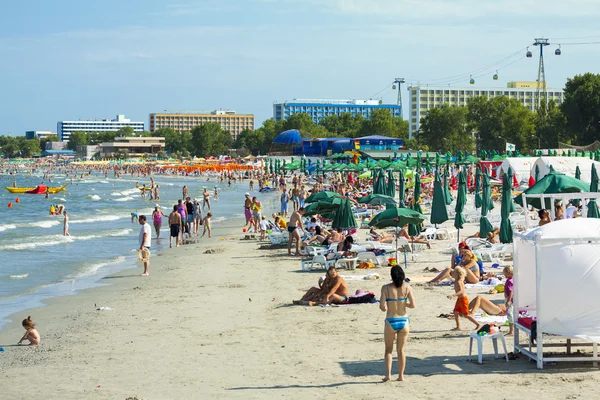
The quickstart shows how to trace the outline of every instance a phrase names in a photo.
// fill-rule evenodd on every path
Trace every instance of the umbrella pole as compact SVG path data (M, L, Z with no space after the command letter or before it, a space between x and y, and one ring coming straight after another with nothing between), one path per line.
M460 241L460 229L457 229L457 243L461 242Z
M396 235L395 244L396 242L396 246L395 255L396 263L398 266L398 235L397 226L395 230Z

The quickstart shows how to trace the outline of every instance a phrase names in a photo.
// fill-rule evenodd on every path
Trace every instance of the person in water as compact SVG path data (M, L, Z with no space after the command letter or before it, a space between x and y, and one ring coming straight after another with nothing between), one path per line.
M398 381L404 381L404 373L406 362L405 347L409 332L409 319L407 315L407 309L416 307L412 289L405 281L405 274L403 269L399 266L394 266L391 270L392 283L382 286L380 301L380 307L381 311L386 312L386 318L384 324L385 360L385 375L382 382L388 382L391 378L394 341L396 342L398 357L398 370L399 374Z
M30 316L29 316L22 321L22 325L26 332L18 343L21 344L24 340L28 340L30 345L40 345L41 339L39 332L35 329L36 324L32 321Z
M64 217L63 234L65 236L71 236L68 230L69 228L69 221L68 212L65 210L63 213Z

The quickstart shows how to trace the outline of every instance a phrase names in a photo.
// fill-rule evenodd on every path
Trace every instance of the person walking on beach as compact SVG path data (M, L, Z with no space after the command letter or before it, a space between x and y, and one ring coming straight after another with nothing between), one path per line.
M409 332L409 319L407 315L407 308L415 308L415 304L412 289L405 281L405 274L403 270L400 266L394 266L391 270L392 283L383 285L381 290L380 305L381 311L386 312L386 318L384 324L385 360L385 375L382 382L390 381L391 377L393 358L392 354L395 340L398 354L398 370L399 374L398 381L403 381L406 362L405 347Z
M205 217L204 216L203 223L203 227L204 227L202 236L200 237L204 237L205 234L208 233L208 238L211 238L211 221L212 213L210 212L209 211Z
M292 256L291 250L294 240L296 240L296 250L295 254L296 256L300 255L300 246L302 238L300 230L304 231L302 221L302 217L304 213L304 208L302 208L297 211L294 211L291 215L290 220L287 227L289 233L288 250L288 255Z
M68 230L69 228L69 221L68 212L65 210L63 213L64 217L63 234L65 236L71 236Z
M144 266L144 273L140 276L148 276L149 274L150 259L151 237L151 230L150 226L146 221L146 215L140 215L138 219L141 226L142 226L139 235L139 241L140 245L139 250L142 257L143 262Z
M286 189L284 188L280 198L281 204L280 212L282 216L287 217L288 213L288 205L290 198L289 194L288 194Z
M251 209L252 205L252 200L249 193L245 193L244 210L244 214L246 221L245 225L242 227L245 228L247 227L250 228L252 227L252 213Z
M452 329L454 331L461 331L460 321L460 317L463 316L476 325L476 330L480 329L480 325L471 314L469 310L469 301L466 295L464 280L467 274L465 269L461 266L456 266L453 272L453 276L455 280L454 286L455 294L447 295L448 299L457 298L454 309L454 315L456 323L456 328Z
M259 229L258 225L260 220L262 209L262 203L258 200L256 196L252 198L252 203L251 208L253 219L252 226L253 226L255 230L254 231L258 233Z
M185 224L187 220L187 216L186 207L183 203L181 199L179 200L178 201L177 210L181 217L181 232L180 230L181 236L181 243L183 243L184 236L185 232Z
M177 205L173 205L173 210L169 215L168 219L170 230L169 247L172 248L172 241L174 237L176 242L176 247L179 247L180 242L179 241L179 235L182 223L181 216L178 211Z
M188 237L191 237L193 232L194 226L194 217L193 204L190 197L186 197L186 204L185 202L187 217L186 226L186 230L188 233Z
M158 239L160 235L160 231L162 224L162 217L167 215L160 209L158 204L156 204L154 209L152 213L153 224L155 229L156 234L156 238Z
M192 212L193 210L193 231L195 236L198 236L198 233L200 221L202 217L200 208L200 204L198 200L194 199L192 203L193 207Z

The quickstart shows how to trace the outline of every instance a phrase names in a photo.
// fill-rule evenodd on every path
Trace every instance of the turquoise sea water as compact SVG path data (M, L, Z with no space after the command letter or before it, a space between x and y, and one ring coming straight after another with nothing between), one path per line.
M190 197L201 199L204 186L210 190L213 216L213 234L219 236L219 227L244 225L243 210L244 193L248 191L248 184L244 182L228 186L226 181L221 183L213 176L208 183L205 178L192 178L161 176L153 176L159 187L161 201L142 200L135 183L150 185L149 178L134 178L129 176L118 179L98 174L71 183L66 191L53 195L47 200L44 195L10 194L3 186L12 186L12 178L4 176L0 181L2 195L0 199L0 326L7 322L6 317L14 312L41 305L43 299L61 295L75 294L79 290L95 285L102 277L123 269L141 265L136 258L140 225L131 221L131 213L145 214L153 230L152 252L168 246L168 221L164 216L160 239L156 241L150 213L157 202L167 216L182 194L182 185L188 185ZM71 238L63 236L63 216L49 216L49 208L52 203L63 204L69 213ZM42 182L42 176L27 175L16 177L18 187L34 187ZM266 203L277 201L274 193L262 194L255 191L251 193ZM70 182L65 176L53 176L53 183L43 182L53 187ZM219 187L219 200L212 200L215 185ZM6 207L9 202L14 203L12 208ZM15 203L18 196L21 203Z

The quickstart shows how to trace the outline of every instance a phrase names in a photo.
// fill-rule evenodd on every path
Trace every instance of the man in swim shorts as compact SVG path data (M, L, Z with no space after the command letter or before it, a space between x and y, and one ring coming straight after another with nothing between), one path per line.
M251 208L252 204L252 200L249 193L245 193L244 209L244 213L246 221L245 226L244 224L243 228L246 228L246 226L251 227L252 225L251 220L252 222L252 213Z
M300 255L300 251L301 237L300 230L304 231L302 220L302 217L305 211L305 208L301 208L297 211L294 211L291 216L287 227L289 234L288 251L288 255L292 255L291 252L291 248L295 238L296 242L296 250L295 255Z
M171 214L170 214L168 219L170 228L170 233L169 244L172 249L172 239L175 238L176 242L176 247L179 247L179 234L181 226L181 217L178 211L177 205L175 205Z
M311 288L303 298L312 297L314 301L306 300L293 301L293 304L314 306L318 304L341 304L347 302L348 298L348 285L342 277L338 275L337 271L334 266L330 266L327 272L326 280L319 284L320 288Z

